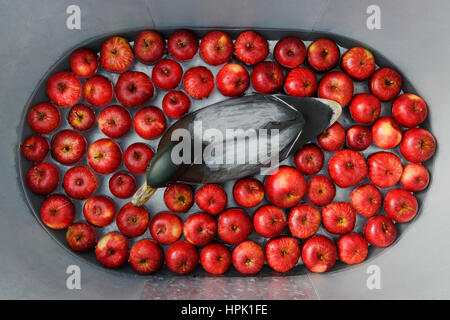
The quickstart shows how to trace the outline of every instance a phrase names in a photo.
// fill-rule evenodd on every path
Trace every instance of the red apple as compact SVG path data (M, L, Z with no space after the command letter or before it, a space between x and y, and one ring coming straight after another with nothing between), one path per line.
M287 166L281 166L267 177L265 183L265 189L268 200L278 207L285 208L294 206L301 201L306 191L306 183L305 179L301 173L293 167Z
M365 225L363 230L364 236L370 244L376 247L386 247L392 244L395 240L397 236L397 233L395 225L390 218L385 215L378 215L368 219Z
M283 85L284 81L284 77L283 72L281 68L277 63L270 61L263 61L254 66L251 75L251 80L253 88L258 92L265 94L273 93L281 89Z
M179 84L182 78L183 70L179 63L173 60L167 59L163 59L158 62L153 68L152 73L152 79L155 85L159 88L165 90L170 90L176 88Z
M296 37L292 36L288 36L283 38L276 43L274 50L274 56L277 61L283 66L287 68L293 68L297 67L303 63L305 59L306 55L306 49L305 45L302 40Z
M328 166L328 171L330 176L337 185L342 188L345 188L353 186L357 184L361 181L367 176L368 170L366 162L363 156L359 152L351 150L345 149L337 152L333 155L329 161Z
M233 208L225 210L219 217L218 224L218 234L220 238L224 241L229 243L236 244L240 243L245 240L249 236L252 231L252 221L248 214L242 209L238 208Z
M127 262L129 255L129 247L126 239L123 235L118 232L111 232L102 237L98 242L95 250L95 254L99 262L106 267L111 268L117 268L123 265Z
M138 135L145 139L154 139L160 136L164 131L166 127L166 119L164 113L158 108L154 106L147 106L149 107L142 108L135 114L133 122L133 126L135 130Z
M309 97L313 96L316 92L317 88L317 82L315 74L310 70L306 68L302 67L298 67L290 70L286 77L284 88L285 91L288 95L302 97Z
M93 76L86 80L83 87L83 94L86 101L90 104L97 107L102 107L108 104L112 100L113 96L113 86L110 80L106 77L99 75L95 75L97 76Z
M199 246L203 246L211 242L214 238L216 234L217 230L217 225L215 219L211 216L203 212L199 212L191 215L188 217L184 224L183 232L185 237L187 241L194 245Z
M148 165L150 162L154 154L153 150L147 145L144 143L139 143L139 142L131 145L127 148L124 154L124 163L127 168L133 173L138 174L144 174Z
M147 230L149 223L150 217L149 213L145 207L135 207L132 203L127 203L120 209L117 215L116 219L116 223L118 228L122 234L128 237L136 237L140 236Z
M75 199L83 200L88 198L96 191L98 184L97 176L91 170L88 166L81 165L83 166L76 166L68 170L65 174L63 181L63 187L66 193L71 197Z
M309 45L307 52L308 63L317 71L322 72L332 69L338 65L340 56L339 48L337 46L332 40L324 38L316 40Z
M157 32L153 30L146 30L139 33L135 40L133 47L134 53L137 59L144 63L150 64L155 62L163 56L165 52L165 48L166 44L164 38Z
M374 154L373 154L368 158L369 174L369 178L372 183L381 188L388 188L393 186L400 180L403 170L402 164L399 158L395 154L388 152L379 152Z
M408 222L412 220L416 215L418 211L418 203L414 195L407 190L398 188L391 190L386 194L384 204L384 209L388 216L393 220L400 223Z
M113 195L119 198L124 199L128 198L132 196L136 190L136 181L133 175L125 171L121 171L114 174L109 180L109 189Z
M354 47L345 52L342 57L341 64L343 70L355 80L362 81L368 79L372 74L375 70L375 60L373 54L368 50L364 48L360 47Z
M59 174L58 170L56 166L50 163L45 162L41 162L30 167L26 174L26 182L29 189L34 193L40 195L46 195L52 193L56 188L59 182Z
M100 53L100 58L101 66L106 70L110 72L121 73L127 71L131 66L133 62L133 53L131 48L128 42L124 37L114 36L105 41L102 45Z
M90 250L94 248L97 242L97 237L95 229L91 226L89 224L80 222L81 223L76 223L70 226L66 234L66 240L68 245L73 251L80 252L85 252Z
M201 187L196 193L195 200L200 209L206 212L211 214L216 215L222 211L225 207L227 203L227 195L224 190L220 185L212 184L208 184Z
M205 62L209 64L214 66L223 64L229 61L232 57L234 48L233 47L233 42L230 36L225 33L221 31L213 31L205 35L202 40L200 44L200 52L202 57Z
M301 252L299 244L295 238L286 236L283 237L272 239L267 243L265 249L265 253L267 260L268 265L273 269L278 272L286 272L292 269L297 263L300 257Z
M142 72L136 71L128 71L122 74L121 74L115 85L115 93L118 100L121 104L125 106L134 108L142 105L154 96L154 87L151 81L149 76Z
M209 273L219 275L225 273L229 268L231 264L231 259L232 259L230 251L225 245L218 243L213 243L208 245L203 248L200 254L200 261L203 268Z
M38 134L33 134L25 139L21 145L22 154L28 161L33 162L40 162L44 160L48 153L49 149L49 143L46 138Z
M164 193L164 201L168 209L174 212L178 212L183 213L187 212L192 206L194 201L194 193L191 187L188 185L180 183L176 183L167 187Z
M166 251L165 258L167 266L172 272L183 275L191 273L195 269L198 264L199 256L196 248L192 245L186 241L178 241L170 246Z
M32 130L38 133L44 134L49 133L55 130L59 126L60 122L60 114L57 108L50 103L39 103L30 109L27 119L30 126Z
M135 243L131 249L129 259L130 264L135 271L140 274L146 275L155 273L157 271L162 267L164 259L164 252L162 248L154 241L149 239L142 239Z
M436 148L436 141L432 134L428 131L424 129L420 128L414 128L406 131L400 145L400 150L405 159L411 162L417 163L424 162L428 160L434 155Z
M264 60L269 52L269 48L267 40L264 37L253 31L243 31L238 37L235 42L235 54L238 59L244 63L248 65L254 65Z
M313 175L318 173L322 169L324 162L324 155L321 149L317 145L313 144L307 144L302 147L294 156L294 162L298 170L304 174L309 175Z
M198 51L199 45L198 40L194 33L188 30L178 30L172 34L169 38L167 44L169 53L175 58L179 60L184 61L192 59Z
M355 212L353 208L349 203L345 202L335 202L328 205L322 209L322 214L323 222L324 226L328 232L335 234L344 234L348 233L352 231L355 225L356 220L356 216Z
M201 99L206 98L210 95L214 88L214 77L210 70L202 66L198 66L190 69L185 73L183 83L184 88L191 97L195 99Z
M371 92L381 100L384 101L388 101L392 100L397 97L401 90L402 86L402 79L399 73L394 70L390 68L385 67L379 69L375 71L370 80L369 85Z
M400 127L397 122L393 118L387 117L382 117L377 120L372 127L372 131L373 141L378 147L385 149L392 149L396 147L400 143L402 139L402 132Z
M321 222L321 214L319 210L312 206L308 204L302 204L293 208L289 211L288 222L289 229L291 234L296 237L301 239L305 239L310 237L315 234L318 230L320 226Z
M72 106L76 104L81 98L82 85L81 81L70 72L60 72L53 75L49 78L47 82L46 87L47 94L51 101L57 105L63 107Z
M330 72L323 76L320 81L318 87L318 97L333 100L339 103L343 107L347 106L352 98L354 90L353 82L349 76L342 72L338 71L333 71L335 72Z
M254 178L244 178L239 180L234 184L233 191L233 195L235 200L238 205L245 207L254 207L260 204L264 197L264 187L262 183L258 180Z
M91 224L97 227L103 227L108 225L114 221L116 210L114 202L110 198L106 196L95 196L88 199L84 204L83 209L83 213L87 221Z
M107 136L111 138L119 138L127 134L131 127L132 122L130 114L126 109L118 105L113 105L107 107L101 111L99 115L98 120L99 129Z
M273 238L280 235L286 225L286 218L283 212L280 208L270 205L264 205L257 209L253 216L253 223L255 231L260 235L266 238Z
M73 204L70 199L63 195L58 194L54 194L46 198L42 203L40 209L40 217L43 223L49 228L58 230L67 228L71 225L75 217L75 208Z
M340 261L341 261L347 264L357 264L362 262L366 259L368 252L368 243L360 234L356 233L351 233L340 237L337 242L338 252Z
M381 207L383 198L382 194L378 188L371 184L364 184L354 189L350 194L350 202L354 209L361 215L368 218L374 216L378 212Z
M307 188L307 196L310 202L318 206L324 206L329 204L334 198L336 194L336 189L334 184L331 179L324 175L318 175L310 178Z
M188 96L183 92L178 90L174 90L167 93L164 97L162 102L162 106L164 111L169 117L177 119L183 116L188 113L191 105L191 102Z
M304 243L302 251L302 259L305 265L310 271L315 272L321 273L327 271L333 267L336 261L337 255L337 250L334 242L327 237L321 235L317 235L309 239Z
M91 50L86 48L79 48L73 52L70 58L70 67L72 71L75 75L79 77L84 78L88 77L92 75L96 72L98 68L99 62L98 56Z
M112 173L117 170L120 166L122 162L122 152L119 145L114 141L110 139L100 139L91 144L88 150L88 162L91 168L98 173L103 174L108 174Z
M75 129L81 131L85 131L90 129L95 123L95 114L91 107L84 104L77 104L70 109L69 113L67 118L70 125Z
M394 117L402 126L410 128L415 127L419 125L426 119L428 112L427 106L424 100L415 94L403 94L396 98L392 106L392 113Z
M351 127L347 130L346 136L346 140L347 146L355 150L360 151L364 150L368 148L372 142L372 134L370 129L366 127L360 125L356 125Z
M324 131L317 137L317 141L320 147L326 151L332 152L337 150L341 148L344 144L346 135L343 126L338 122L336 122Z
M224 95L230 97L234 97L242 95L247 89L249 87L250 79L248 71L242 66L236 63L229 63L222 67L217 74L216 79L216 84L219 91Z
M427 170L424 166L420 164L410 163L405 166L400 180L402 187L410 191L417 192L424 190L428 186L430 178L429 172Z
M153 239L162 244L171 244L175 242L180 238L183 231L183 223L181 219L176 215L170 212L161 212L155 215L151 221L149 229Z
M87 145L86 138L85 140L84 136L72 130L63 130L54 136L51 146L53 158L60 163L67 165L73 164L82 159L86 151Z
M381 112L381 104L379 99L375 96L371 94L367 93L361 93L354 96L351 101L349 108L350 114L353 119L358 122L364 124L372 124L379 116Z
M240 273L247 274L256 274L263 268L265 259L264 252L260 245L253 241L246 241L237 245L234 249L232 255L232 259L233 265Z

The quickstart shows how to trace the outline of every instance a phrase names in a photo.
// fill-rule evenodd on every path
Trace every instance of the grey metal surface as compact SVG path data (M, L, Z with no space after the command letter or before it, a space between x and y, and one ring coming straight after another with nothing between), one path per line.
M450 216L447 209L446 197L450 179L447 124L450 114L447 104L450 99L448 75L450 45L446 38L450 31L445 13L450 7L445 1L434 1L432 9L421 1L377 1L381 9L382 29L370 31L366 27L366 8L373 1L279 1L275 2L235 1L183 1L183 5L176 5L177 1L109 1L102 4L92 1L79 1L82 13L81 31L65 29L66 9L73 1L0 1L0 57L2 61L0 68L0 146L2 151L0 181L0 298L230 298L234 297L245 298L450 298L450 257L448 251L448 233L450 229ZM230 281L224 278L171 278L159 277L146 281L138 277L123 276L94 268L66 253L41 228L29 213L21 194L14 166L17 143L17 128L26 102L38 81L59 56L75 44L100 34L126 28L147 27L163 27L168 25L218 26L239 27L246 26L298 28L333 32L362 40L388 57L412 82L428 103L433 121L432 127L439 144L435 165L436 170L420 217L411 227L398 244L370 262L351 269L329 274L283 278L242 278ZM81 267L81 290L66 290L66 267L74 263ZM369 290L366 286L368 265L378 265L381 271L381 290Z

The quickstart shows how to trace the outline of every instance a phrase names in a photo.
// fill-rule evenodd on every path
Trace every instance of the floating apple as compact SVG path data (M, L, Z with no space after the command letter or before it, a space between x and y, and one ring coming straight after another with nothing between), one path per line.
M217 230L217 225L215 220L212 216L202 212L201 212L190 215L184 223L183 233L187 241L194 245L199 246L203 246L211 242L214 238L216 234Z
M289 211L288 223L289 229L292 235L298 238L303 239L309 238L317 232L321 224L321 214L319 210L309 204L300 204Z
M237 38L235 42L235 54L237 58L243 62L248 65L254 65L264 60L269 52L268 42L264 37L257 33L253 31L243 31Z
M146 30L139 33L134 42L133 48L136 58L143 62L148 64L153 63L159 59L163 56L165 52L165 48L166 44L164 38L157 32L153 30Z
M305 45L302 40L296 37L292 36L288 36L278 41L274 49L274 55L276 60L283 66L289 68L293 68L297 67L303 63L305 59L306 55L306 49Z
M264 252L260 245L253 241L246 241L237 245L234 249L232 255L232 259L234 267L241 273L246 274L256 274L263 268L265 259Z
M170 90L176 88L179 84L182 78L183 72L182 68L180 64L173 60L167 59L163 59L158 62L153 68L152 73L152 79L155 85L159 88L165 90Z
M260 235L266 238L273 238L281 234L286 224L286 218L283 212L280 208L270 205L264 205L257 209L253 216L253 223L255 231Z
M167 44L168 50L171 55L175 58L181 61L189 60L193 58L197 52L199 47L199 43L197 38L194 33L188 30L176 30L169 38Z
M95 250L95 254L99 262L103 265L108 268L116 268L120 267L126 263L128 259L129 255L129 247L126 239L123 235L118 232L111 232L102 237L98 242Z
M276 271L281 272L286 272L292 269L297 263L301 254L300 246L297 240L292 237L284 236L274 239L272 239L266 244L265 251L267 262L270 267Z
M49 133L55 130L59 126L60 122L60 114L58 110L55 106L50 103L39 103L30 109L27 119L30 126L32 130L38 133L44 134Z
M216 79L216 84L218 89L224 96L233 97L240 96L246 91L249 86L250 82L250 77L248 72L242 65L235 63L229 63L222 67L217 74Z
M100 195L89 198L85 203L83 207L83 213L87 221L91 224L97 227L102 227L106 226L110 224L114 221L116 210L115 205L113 200L106 196Z
M247 239L252 231L252 221L248 214L242 209L238 208L232 208L226 210L220 214L218 222L218 234L221 239L226 242L234 244L238 244Z
M131 48L128 42L124 37L114 36L105 41L102 45L100 53L100 61L103 68L109 72L122 73L128 70L131 66L133 62L133 53Z
M203 268L209 273L219 275L225 273L229 268L232 262L232 259L230 251L225 245L218 243L213 243L208 245L203 248L200 254L200 261Z
M183 223L181 219L176 215L170 212L161 212L156 214L151 221L149 229L153 239L155 239L158 243L163 244L171 244L176 242L181 237L183 230Z
M42 203L40 209L40 217L43 223L48 227L52 229L65 229L71 225L75 217L75 208L71 200L65 196L58 194L54 194L46 198Z
M164 259L164 252L162 248L154 241L149 239L142 239L135 243L131 249L129 256L129 260L130 264L134 270L140 274L152 274L159 270L162 267Z
M219 185L215 184L208 184L203 186L197 191L195 196L195 200L200 209L206 212L214 215L218 214L226 207L227 201L227 195L223 188Z
M79 77L84 78L88 77L94 74L97 70L99 65L99 61L98 57L92 50L85 48L79 48L73 52L70 58L70 67L72 71L75 75Z
M205 62L211 65L220 65L225 63L229 61L232 57L234 48L233 47L233 42L229 35L224 32L220 31L212 31L203 37L200 46L200 52L202 57Z

